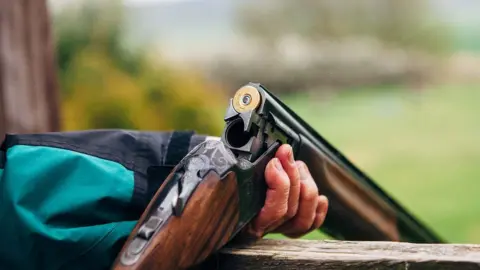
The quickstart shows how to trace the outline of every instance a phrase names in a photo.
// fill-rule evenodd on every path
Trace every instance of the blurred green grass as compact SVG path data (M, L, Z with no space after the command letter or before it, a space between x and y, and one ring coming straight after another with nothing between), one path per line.
M327 98L304 95L298 95L291 97L282 97L283 101L309 123L328 140L414 214L446 240L457 243L480 243L480 202L477 198L480 190L480 116L480 96L479 85L453 86L441 85L420 92L391 87L379 89L353 89L347 93ZM310 239L317 239L326 237L322 233L314 232L303 238ZM278 235L269 235L268 238L282 238Z

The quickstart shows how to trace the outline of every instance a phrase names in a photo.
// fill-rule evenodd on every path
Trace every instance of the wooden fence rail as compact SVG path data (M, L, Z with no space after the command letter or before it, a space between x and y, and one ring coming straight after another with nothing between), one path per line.
M224 248L216 255L211 256L200 268L205 269L233 270L242 269L256 269L260 270L273 269L277 270L292 269L308 270L313 269L375 269L379 270L388 269L403 269L407 270L422 269L459 269L463 270L480 269L480 245L436 244L419 244L384 242L317 241L309 240L262 240L252 245L238 245Z

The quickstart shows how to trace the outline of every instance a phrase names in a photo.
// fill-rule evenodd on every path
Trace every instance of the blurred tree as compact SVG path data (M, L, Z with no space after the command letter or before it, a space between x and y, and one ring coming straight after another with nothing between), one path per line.
M449 28L432 11L431 2L427 0L358 0L354 1L318 0L291 1L286 0L247 1L237 10L236 21L239 33L243 33L248 45L248 53L226 57L217 63L213 68L212 74L230 88L242 81L252 80L261 82L278 94L305 91L323 92L328 94L346 89L366 88L383 85L407 85L407 89L420 89L439 74L443 57L451 51Z
M247 4L242 6L237 14L239 29L244 33L266 44L271 45L286 35L291 34L298 35L310 42L315 42L355 37L367 37L374 38L391 46L425 51L431 53L443 52L449 48L449 36L446 26L432 11L431 3L427 0L360 0L354 1L320 0L295 1L283 0L266 0L261 3Z
M176 69L149 55L147 49L133 51L124 46L122 23L123 22L122 7L114 1L85 1L81 6L72 7L57 14L55 18L58 62L63 98L63 129L68 130L99 128L118 128L155 130L178 129L193 129L201 133L219 135L223 126L221 117L216 109L226 107L226 100L217 86L210 83L194 72Z
M59 127L59 98L52 40L50 15L47 8L46 0L28 0L22 1L0 0L0 143L3 139L4 133L27 133L57 131Z

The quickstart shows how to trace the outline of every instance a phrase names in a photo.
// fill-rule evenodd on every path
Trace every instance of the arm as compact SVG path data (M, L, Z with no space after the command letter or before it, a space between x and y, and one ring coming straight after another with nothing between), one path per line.
M0 224L0 239L8 245L0 245L0 269L105 269L111 266L122 246L154 194L180 159L194 147L205 140L205 136L199 135L192 132L150 132L126 130L90 130L86 131L31 134L8 134L4 141L0 140L0 215L4 218Z

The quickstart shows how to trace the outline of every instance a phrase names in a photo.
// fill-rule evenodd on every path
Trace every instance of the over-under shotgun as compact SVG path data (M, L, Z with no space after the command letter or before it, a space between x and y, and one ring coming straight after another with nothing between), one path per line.
M329 210L321 230L338 240L401 241L419 243L439 243L443 241L384 191L281 101L260 84L249 83L238 90L230 101L225 117L225 127L220 141L205 141L189 152L174 169L156 193L125 244L114 265L113 269L150 269L161 270L184 269L197 265L232 239L263 207L266 194L264 172L266 165L281 144L291 144L295 158L306 163L319 189L329 200Z

